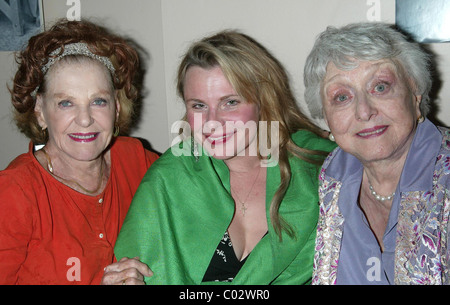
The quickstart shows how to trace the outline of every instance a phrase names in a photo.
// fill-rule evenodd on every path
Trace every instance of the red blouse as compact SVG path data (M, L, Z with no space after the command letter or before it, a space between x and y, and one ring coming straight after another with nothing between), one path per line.
M146 150L137 139L126 137L117 137L111 149L111 168L109 180L102 194L95 196L84 195L59 182L42 167L34 156L31 143L29 152L18 157L4 170L0 172L0 284L99 284L103 275L103 269L114 261L113 247L133 196L142 178L151 164L157 159L157 155Z

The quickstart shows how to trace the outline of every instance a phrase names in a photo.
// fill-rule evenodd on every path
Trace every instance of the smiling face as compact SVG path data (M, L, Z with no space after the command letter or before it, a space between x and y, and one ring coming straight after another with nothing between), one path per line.
M184 96L186 108L186 114L187 120L193 130L196 141L203 144L203 146L211 156L220 159L230 159L238 155L250 155L249 150L256 150L257 139L257 126L259 114L259 110L256 104L247 102L244 98L238 95L219 67L214 67L209 69L193 66L188 69L184 83Z
M358 67L352 70L340 70L332 62L328 65L321 92L325 119L339 146L345 151L357 157L362 163L406 157L414 134L417 119L420 115L419 105L421 97L413 94L413 90L399 68L390 60L360 62Z
M100 63L94 60L87 59L76 62L62 61L54 65L48 72L46 82L46 89L44 94L37 97L35 109L40 127L48 129L49 139L46 145L47 150L67 160L90 161L99 157L108 146L113 136L114 123L118 116L120 104L116 102L115 95L108 70Z

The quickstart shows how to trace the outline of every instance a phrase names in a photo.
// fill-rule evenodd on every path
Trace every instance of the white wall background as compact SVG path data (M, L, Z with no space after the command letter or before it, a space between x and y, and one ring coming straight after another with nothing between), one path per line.
M253 37L270 50L281 62L290 74L292 85L301 107L307 112L303 102L303 83L302 74L304 62L314 42L316 36L329 25L338 26L353 22L364 21L383 21L393 23L395 19L395 0L200 0L43 0L44 19L48 27L58 18L75 17L90 18L137 42L149 55L143 58L146 65L145 88L146 93L140 124L133 132L132 136L144 138L159 152L165 151L170 145L174 136L170 132L171 125L183 116L183 105L177 96L175 90L176 69L181 57L191 42L213 32L228 28L237 29ZM10 97L5 84L10 84L15 71L15 65L13 53L0 51L0 169L5 168L11 160L19 154L27 151L29 141L17 131L11 117ZM450 94L450 44L432 44L432 49L440 56L439 60L442 84L438 101L440 110L436 117L446 125L450 125L450 106L447 98Z

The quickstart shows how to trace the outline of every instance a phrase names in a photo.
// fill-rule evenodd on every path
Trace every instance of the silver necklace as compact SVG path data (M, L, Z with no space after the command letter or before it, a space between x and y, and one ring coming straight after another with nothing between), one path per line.
M244 201L241 200L237 194L236 191L233 191L234 194L237 200L241 205L241 206L240 210L242 211L242 215L245 216L245 213L248 208L245 205L255 185L261 171L261 167L259 167L258 173L246 197Z
M395 195L395 192L388 196L383 196L376 193L373 187L369 181L369 188L371 192L372 195L379 201L388 201L392 199Z

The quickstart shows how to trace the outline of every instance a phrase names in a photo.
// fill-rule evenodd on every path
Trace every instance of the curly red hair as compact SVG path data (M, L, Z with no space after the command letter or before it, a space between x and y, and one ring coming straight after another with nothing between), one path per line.
M13 81L13 87L10 91L15 112L14 118L19 129L23 133L35 143L46 143L48 139L48 134L40 128L34 113L35 101L33 91L44 84L45 75L40 69L48 62L51 52L67 44L79 42L84 42L95 55L108 57L115 67L115 74L112 78L114 87L117 92L121 108L117 124L122 132L128 131L132 120L134 109L134 103L139 95L135 85L136 74L139 68L139 58L135 49L123 38L110 32L104 28L89 21L75 21L59 20L50 29L35 36L30 39L26 48L15 56L19 66Z

